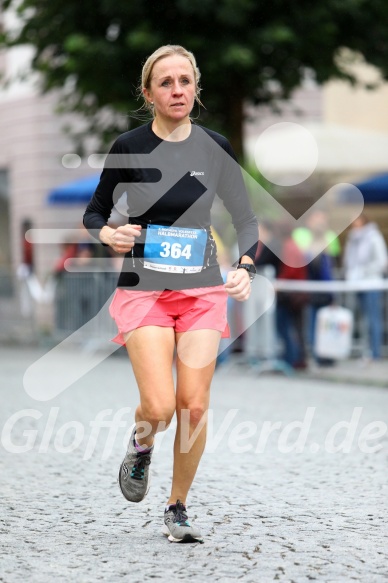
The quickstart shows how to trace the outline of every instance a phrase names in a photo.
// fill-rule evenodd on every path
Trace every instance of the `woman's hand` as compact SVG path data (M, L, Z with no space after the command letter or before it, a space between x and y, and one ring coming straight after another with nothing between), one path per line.
M251 285L249 273L244 269L237 269L234 271L230 271L227 275L227 280L224 287L229 296L238 301L244 301L248 299L250 295L251 289Z
M114 229L108 226L103 227L100 232L100 240L111 247L115 252L124 254L130 251L135 244L135 238L140 236L142 227L139 225L128 224Z

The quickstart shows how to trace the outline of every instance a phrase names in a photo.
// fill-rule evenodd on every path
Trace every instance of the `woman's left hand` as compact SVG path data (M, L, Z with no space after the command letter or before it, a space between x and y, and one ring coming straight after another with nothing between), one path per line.
M227 280L224 287L229 296L238 301L244 301L248 299L250 295L251 290L251 286L250 277L248 273L245 269L237 269L234 271L230 271L227 275Z

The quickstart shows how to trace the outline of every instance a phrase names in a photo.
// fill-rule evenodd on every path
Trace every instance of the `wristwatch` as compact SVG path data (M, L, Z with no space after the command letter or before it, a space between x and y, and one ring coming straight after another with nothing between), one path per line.
M252 282L257 272L256 273L256 268L254 264L246 263L242 263L237 265L237 269L244 269L248 272L250 279L251 283Z

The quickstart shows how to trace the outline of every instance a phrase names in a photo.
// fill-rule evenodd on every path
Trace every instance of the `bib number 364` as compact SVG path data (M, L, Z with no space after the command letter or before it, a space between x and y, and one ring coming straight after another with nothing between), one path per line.
M177 227L173 226L169 227L159 225L149 224L147 228L144 251L144 268L160 272L173 273L198 273L203 269L205 248L207 243L207 233L206 229Z
M160 253L160 257L171 257L177 259L184 256L187 260L191 258L191 244L186 244L182 249L182 245L180 243L176 243L162 242L160 246L164 249Z

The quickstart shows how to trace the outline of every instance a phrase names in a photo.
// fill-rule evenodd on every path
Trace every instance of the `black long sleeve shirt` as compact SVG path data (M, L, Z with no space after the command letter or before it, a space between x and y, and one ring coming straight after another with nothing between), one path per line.
M240 256L247 255L254 259L257 247L258 233L257 220L251 208L240 168L229 142L220 134L192 123L190 136L185 140L177 142L162 140L152 131L152 122L123 134L115 141L107 158L98 186L84 214L84 226L95 236L107 224L113 208L122 194L126 192L128 211L128 223L143 226L141 236L136 238L135 246L125 257L117 286L143 290L184 289L219 285L223 283L217 260L216 246L210 230L211 218L210 212L216 194L220 197L231 216L236 231ZM198 229L206 232L206 243L200 272L166 273L145 267L145 244L148 231L151 225L187 229Z

